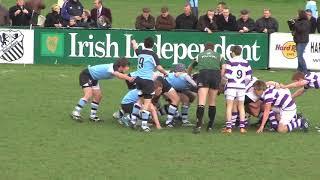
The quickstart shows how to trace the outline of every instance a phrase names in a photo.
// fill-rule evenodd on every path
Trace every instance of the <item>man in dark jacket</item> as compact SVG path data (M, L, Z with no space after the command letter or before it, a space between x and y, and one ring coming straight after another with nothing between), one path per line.
M143 13L136 18L135 27L137 29L142 29L140 30L147 29L154 29L155 25L155 18L151 15L150 14L150 9L148 8L144 8L142 9Z
M26 8L24 0L17 0L17 4L9 9L9 15L12 21L12 25L15 26L26 26L30 25L31 15L32 17L32 12L31 10Z
M51 9L53 11L47 15L46 18L44 25L46 27L54 27L58 28L64 26L62 25L63 21L63 20L60 14L60 6L59 8L58 4L54 4Z
M308 10L305 10L308 20L310 24L310 33L314 34L316 32L317 26L317 20L316 18L312 16L312 11L310 9L306 9Z
M175 24L175 19L170 15L167 7L162 7L161 10L161 15L157 17L156 22L155 28L158 30L171 30L175 29L176 23Z
M277 20L275 18L271 17L271 13L270 9L264 9L264 13L263 17L257 20L256 23L256 31L259 32L263 33L267 33L269 34L274 32L278 32L278 28L279 26Z
M83 13L83 7L80 1L78 0L69 0L67 1L66 1L61 9L61 14L63 18L66 22L69 22L71 18L76 20L79 21L83 18L81 17Z
M218 30L218 27L215 20L214 14L214 10L209 10L208 9L207 14L204 15L199 18L198 24L197 26L200 31L208 32L209 33L213 33L213 32Z
M180 14L176 19L176 29L196 29L197 25L197 20L196 16L193 15L192 12L190 4L186 4L184 7L184 13Z
M33 25L37 25L38 23L38 18L41 13L41 10L45 9L45 5L43 0L28 0L26 3L26 7L32 11L33 11L33 15L31 21Z
M9 11L8 13L8 11L4 6L0 5L0 26L6 26L10 25Z
M98 21L99 17L103 16L107 18L107 19L110 24L110 28L112 24L112 17L111 10L108 8L103 7L102 0L94 0L94 7L91 11L91 19L96 25L97 23L97 19Z
M231 14L229 8L226 7L223 9L222 16L218 16L217 19L218 30L221 31L237 31L237 28L236 17Z
M310 24L308 20L307 21L307 16L304 10L299 10L298 15L298 19L295 21L292 33L294 37L294 42L296 43L296 47L298 59L298 66L297 70L306 74L308 73L306 63L304 58L303 55L304 52L308 42L309 42L309 38Z
M249 11L247 10L243 10L239 13L241 14L239 19L237 21L237 29L240 33L244 33L251 32L255 30L255 21L251 18L249 16Z

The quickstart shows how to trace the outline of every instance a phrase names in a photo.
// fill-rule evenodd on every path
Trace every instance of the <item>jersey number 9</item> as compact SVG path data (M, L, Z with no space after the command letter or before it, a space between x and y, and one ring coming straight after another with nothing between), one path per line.
M243 75L243 72L240 70L238 70L237 73L237 79L241 79Z
M138 61L138 67L139 69L143 68L144 58L142 57L140 57Z

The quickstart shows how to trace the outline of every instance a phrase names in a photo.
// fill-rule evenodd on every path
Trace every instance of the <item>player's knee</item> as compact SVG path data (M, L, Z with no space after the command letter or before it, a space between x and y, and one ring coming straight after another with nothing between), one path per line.
M283 124L279 124L277 131L280 133L287 133L288 131L287 126Z

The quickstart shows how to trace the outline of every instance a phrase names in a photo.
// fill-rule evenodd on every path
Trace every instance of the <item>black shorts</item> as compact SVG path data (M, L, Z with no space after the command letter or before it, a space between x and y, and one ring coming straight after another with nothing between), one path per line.
M90 74L88 69L85 69L80 73L79 78L79 83L82 88L84 88L96 86L98 85L98 81L93 79L91 75Z
M169 92L172 87L169 82L165 79L163 77L159 76L156 80L160 81L163 87L162 88L162 93L164 93Z
M137 89L141 91L141 95L140 93L139 96L144 98L145 99L152 99L152 98L154 94L154 82L151 80L146 79L142 79L139 77L137 77L134 82L135 82L136 86Z
M255 102L246 95L245 98L244 104L247 105L253 102Z
M129 90L136 89L136 83L134 82L130 82L127 80L126 79L126 84ZM129 72L128 76L131 77L131 75Z
M121 104L121 108L125 114L131 114L132 112L132 108L133 110L134 103L129 103L131 104Z
M207 88L214 89L218 90L221 80L221 74L220 70L209 70L205 69L207 70L200 70L199 75L197 79L198 80L197 85L198 83L198 88L202 88L203 87Z

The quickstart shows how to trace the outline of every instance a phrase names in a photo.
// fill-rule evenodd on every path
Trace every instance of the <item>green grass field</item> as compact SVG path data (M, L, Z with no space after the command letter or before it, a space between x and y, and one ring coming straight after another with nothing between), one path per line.
M161 6L166 5L169 7L169 10L174 17L182 13L185 0L117 0L105 0L105 6L111 8L113 17L113 28L134 28L135 17L141 13L142 7L148 7L152 10L152 14L155 16L159 15ZM262 16L262 10L265 8L270 8L272 11L274 17L279 21L280 27L280 31L289 32L286 21L291 18L296 16L298 9L303 9L306 3L302 0L224 0L232 10L230 11L238 17L240 10L245 8L250 10L252 13L252 17L256 19ZM215 8L217 3L221 0L200 0L199 7L199 15L205 14L207 9ZM47 7L42 14L45 15L51 11L51 5L57 2L57 0L45 0ZM13 0L0 0L0 4L4 5L8 8L15 4ZM93 6L91 0L80 0L86 9L91 9Z
M0 179L52 179L56 180L65 179L184 179L306 179L315 180L320 178L319 134L314 130L308 133L297 132L284 135L273 133L256 134L253 128L247 135L241 135L237 132L229 136L222 134L216 129L213 134L204 132L198 135L191 134L191 128L166 129L148 134L121 127L112 117L112 113L117 109L121 98L127 92L124 82L117 80L102 81L102 88L104 92L104 97L99 114L105 121L102 125L87 122L79 124L69 118L69 114L82 94L78 84L78 74L83 67L75 66L53 66L31 65L24 66L14 65L0 65L0 82L2 82L0 105L1 122L0 131ZM320 123L318 114L320 97L318 91L310 91L297 101L299 110L311 119L312 124ZM255 74L264 79L277 80L283 82L290 78L291 71L270 72L266 71L256 71ZM217 128L222 126L224 119L223 97L219 97L217 121ZM191 120L195 122L194 105L191 109ZM88 107L84 110L83 115L88 115L89 111Z

